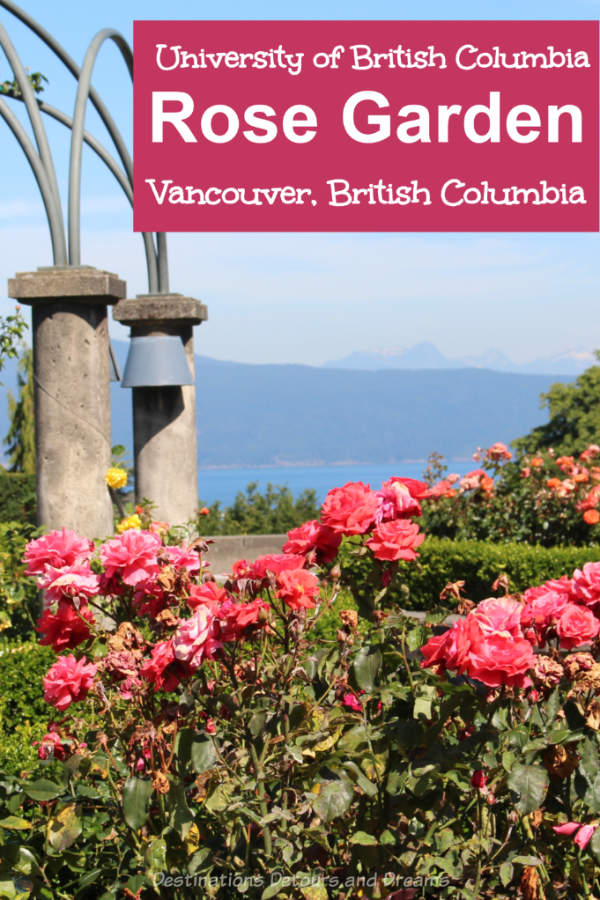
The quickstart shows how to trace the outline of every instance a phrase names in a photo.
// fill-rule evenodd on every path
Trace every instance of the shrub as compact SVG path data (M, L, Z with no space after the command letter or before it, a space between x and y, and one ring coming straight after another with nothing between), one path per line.
M268 484L264 493L259 492L257 482L248 484L245 493L239 491L233 504L223 509L218 501L209 506L204 506L201 500L199 506L207 511L198 517L196 524L197 533L205 536L223 534L277 534L284 533L308 520L317 517L318 509L315 492L311 490L304 491L295 499L287 487Z
M21 473L9 473L0 466L0 522L16 521L36 525L36 481L35 476Z
M50 710L43 696L42 679L53 659L52 648L42 647L35 643L30 642L19 645L4 645L0 657L0 771L17 775L26 770L39 769L40 765L37 752L33 744L35 740L39 741L47 730Z
M39 533L39 530L30 524L13 521L11 522L0 522L0 631L5 639L27 639L34 635L34 627L38 611L38 592L33 582L23 578L23 567L21 562L26 542Z
M550 578L557 578L583 566L588 561L600 560L600 546L548 548L516 543L496 543L480 541L457 541L428 537L420 548L418 561L413 564L400 564L399 579L389 589L394 601L405 609L426 610L437 605L442 591L447 584L464 581L466 594L474 601L478 602L492 595L494 582L501 575L508 575L512 591L522 591L531 585L541 583ZM364 584L367 592L373 589L368 577L373 577L373 565L369 559L353 557L351 543L341 550L348 576L356 583Z
M49 602L40 628L58 655L44 678L45 698L62 716L39 748L49 775L19 782L0 780L0 834L5 835L0 883L16 884L24 896L94 898L203 896L227 900L241 894L253 900L347 900L350 895L392 900L438 897L462 900L571 897L580 900L599 894L600 850L598 769L600 762L600 563L588 563L571 578L549 581L517 598L506 594L478 605L462 600L461 617L449 631L440 625L447 612L438 607L423 624L405 619L389 599L402 565L416 560L423 537L412 519L419 513L419 483L394 479L375 492L359 483L329 492L320 519L293 530L282 554L238 563L223 586L202 573L200 548L164 544L157 532L131 529L98 548L72 534L52 533L27 545L28 574L37 576ZM315 636L321 616L336 609L343 583L352 592L364 622L350 609L339 610L336 637Z
M473 458L482 465L461 478L455 474L431 484L428 499L423 508L423 524L428 533L435 536L472 540L515 541L552 546L572 544L581 545L598 541L600 533L600 468L597 464L600 446L591 444L577 456L560 456L551 448L532 456L523 454L515 462L504 444L498 443L484 451L479 449ZM444 469L436 458L436 470Z

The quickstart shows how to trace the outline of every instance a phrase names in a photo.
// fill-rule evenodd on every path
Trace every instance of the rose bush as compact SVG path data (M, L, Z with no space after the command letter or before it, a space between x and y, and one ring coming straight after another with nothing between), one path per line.
M63 530L30 542L25 557L31 577L49 585L39 627L41 641L58 652L43 681L50 721L37 749L44 776L0 779L0 896L55 898L243 897L312 900L366 898L584 898L599 894L600 746L600 578L593 564L513 596L498 583L499 594L476 605L461 597L456 622L444 624L447 612L438 607L422 622L405 617L387 598L400 567L417 558L424 537L415 520L429 491L424 483L392 478L377 491L357 482L335 490L325 500L322 519L291 530L283 553L237 563L227 581L218 584L209 573L201 540L189 546L169 545L166 529L128 530L96 547ZM347 588L353 591L361 610L341 609L335 634L325 638L317 626ZM361 576L344 562L354 555L362 560Z
M577 456L560 456L550 448L535 455L521 454L516 460L504 444L498 442L486 450L480 448L474 455L474 460L483 466L461 477L455 473L444 477L445 467L436 454L429 470L429 502L425 510L424 526L428 534L461 539L506 541L517 540L549 546L564 544L584 545L598 540L600 533L600 445L591 444Z

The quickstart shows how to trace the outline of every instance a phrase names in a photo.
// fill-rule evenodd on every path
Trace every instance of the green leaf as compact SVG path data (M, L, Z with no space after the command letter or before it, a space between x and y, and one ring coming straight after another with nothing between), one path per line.
M378 841L374 836L363 831L357 831L350 839L350 844L357 844L361 846L378 846Z
M123 811L126 824L134 831L138 831L145 823L148 815L149 802L153 791L152 781L131 777L126 780L123 791Z
M592 812L596 813L600 812L600 773L598 773L589 784L589 787L585 794L584 799Z
M33 827L31 822L23 818L12 815L0 820L0 827L7 829L22 830L30 829Z
M82 825L80 815L80 807L74 803L70 803L60 809L49 821L47 827L47 838L51 847L58 852L62 852L72 845L80 835L82 830Z
M326 887L323 881L318 881L314 884L310 884L304 888L302 885L303 881L302 874L300 874L300 882L302 895L305 900L328 900L329 895Z
M262 710L254 713L251 717L248 726L250 732L253 738L257 738L261 734L265 727L267 715L266 711Z
M600 828L596 828L589 844L589 847L592 853L598 862L600 862Z
M157 873L166 871L167 867L166 860L166 854L167 846L164 838L154 838L148 845L144 855L144 860L147 867L153 872Z
M25 784L23 788L24 792L32 799L38 801L46 801L54 799L63 791L63 788L51 781L46 779L39 779L35 781Z
M512 881L514 873L514 869L512 863L507 860L502 863L499 869L499 874L501 883L505 888Z
M313 802L313 809L322 821L328 822L343 815L349 808L353 799L354 791L352 783L346 779L337 779L337 780L326 782L322 785L320 792Z
M172 785L169 794L169 803L172 810L170 823L183 839L186 837L193 822L193 815L187 804L185 793L185 785L181 782Z
M347 761L342 764L344 769L348 772L354 783L358 785L370 798L377 794L377 786L371 782L357 764L351 761Z
M363 646L359 651L354 661L353 666L354 677L359 688L368 692L373 690L377 674L382 664L382 655L378 647L374 646Z
M507 780L508 788L520 796L516 806L524 814L534 811L540 807L546 794L549 779L547 771L542 766L517 764Z
M117 444L112 447L111 452L112 456L117 458L124 455L126 453L126 449L123 445Z
M261 895L261 900L270 900L270 898L276 897L283 889L281 883L277 880L267 886L263 891Z
M217 785L210 795L207 798L204 804L204 808L210 813L221 812L225 811L229 806L236 792L236 787L233 781L229 781Z
M177 753L184 774L190 768L198 774L202 774L213 766L217 758L213 740L205 735L192 729L185 729L180 733Z
M517 863L524 866L538 866L541 864L541 860L538 857L530 855L517 855L512 858L512 863Z
M560 696L558 687L556 687L549 696L545 704L545 714L548 728L552 724L557 715L560 704Z

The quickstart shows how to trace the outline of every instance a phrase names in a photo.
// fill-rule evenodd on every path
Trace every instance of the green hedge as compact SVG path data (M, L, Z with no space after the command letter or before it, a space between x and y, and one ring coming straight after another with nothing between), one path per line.
M36 476L19 473L11 473L0 467L0 522L14 521L25 522L35 525L36 519Z
M54 718L60 718L56 711L45 702L43 696L43 677L56 659L53 649L29 642L18 646L5 646L0 653L0 771L18 775L23 770L34 770L40 768L37 750L33 743L42 737L47 730L48 722Z
M392 597L404 608L424 610L436 606L441 592L448 582L465 581L464 592L469 599L478 602L492 595L492 585L500 574L509 575L512 590L521 591L562 575L571 575L574 569L582 567L586 562L600 560L600 544L583 547L561 547L547 548L528 544L461 541L428 537L419 550L419 557L416 562L400 564L397 578L390 589ZM363 582L367 577L371 565L364 558L350 562L348 547L343 552L346 565L351 565Z

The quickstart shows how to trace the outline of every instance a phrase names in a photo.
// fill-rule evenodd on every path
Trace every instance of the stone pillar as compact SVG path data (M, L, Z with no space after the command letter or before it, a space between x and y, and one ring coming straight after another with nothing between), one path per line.
M158 519L177 525L186 523L197 515L198 497L196 418L195 384L182 386L132 387L136 497L137 502L147 499L155 504L154 513ZM114 308L113 316L116 320L131 327L131 337L175 335L182 339L193 378L194 363L193 326L207 320L207 308L200 301L177 294L150 294L120 301Z
M105 474L111 463L111 443L107 306L126 295L126 284L114 274L86 266L41 268L34 272L19 273L9 281L8 295L32 307L32 333L33 349L38 523L50 529L70 528L89 538L103 538L113 533L112 503L105 481Z

